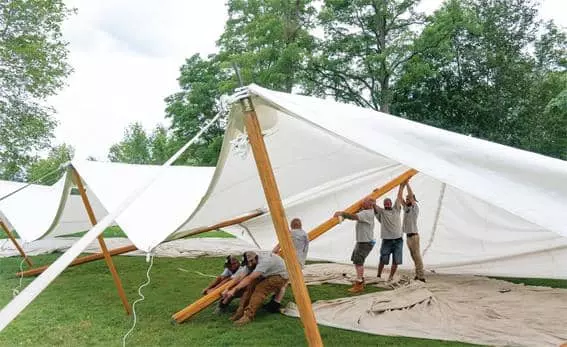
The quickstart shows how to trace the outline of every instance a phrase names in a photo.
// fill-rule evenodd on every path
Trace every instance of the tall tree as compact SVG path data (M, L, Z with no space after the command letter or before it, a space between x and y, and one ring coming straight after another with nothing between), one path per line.
M226 23L225 30L217 43L220 49L219 59L224 62L236 62L240 68L245 83L258 83L268 88L290 92L299 82L306 58L314 47L314 40L309 31L313 28L316 11L311 0L229 0L228 5L228 12L229 18Z
M309 93L332 96L336 99L389 113L392 96L392 86L398 77L405 62L417 53L414 41L425 20L424 15L415 11L420 0L325 0L319 16L320 24L324 30L324 38L318 42L318 49L310 61L307 75L311 83L307 89Z
M546 106L562 89L558 79L549 74L559 74L561 55L557 47L564 47L564 35L550 30L553 26L545 26L537 20L537 7L535 1L521 0L449 0L436 12L416 43L417 47L426 47L405 64L403 75L396 85L394 112L403 116L446 129L526 149L537 150L534 128L541 128L541 121L535 126L536 117L543 114ZM436 46L430 42L440 42Z
M110 161L134 164L151 164L160 165L166 162L176 151L181 145L178 144L163 125L157 125L152 132L148 134L140 123L135 122L129 125L125 132L124 137L121 142L115 144L110 148L108 157Z
M61 165L70 161L74 155L74 148L66 144L62 144L51 148L47 157L39 160L30 165L26 172L26 179L28 182L32 182L40 184L51 185L58 181L62 176L65 171L61 167Z
M33 161L35 152L48 147L56 123L52 117L53 110L45 104L45 99L54 94L62 87L65 79L70 72L70 68L67 62L67 43L62 39L61 24L73 11L66 7L63 0L40 1L36 0L0 0L0 178L9 179L22 179L24 175L24 167Z

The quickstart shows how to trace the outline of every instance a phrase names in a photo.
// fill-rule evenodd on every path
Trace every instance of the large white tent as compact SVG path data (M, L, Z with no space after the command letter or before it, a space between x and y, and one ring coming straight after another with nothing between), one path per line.
M420 203L419 225L426 268L437 271L512 276L567 278L567 269L561 265L567 261L567 226L560 216L567 206L567 162L442 130L375 111L322 99L276 92L252 84L248 89L253 98L281 195L289 217L300 217L308 230L409 168L420 170L411 182ZM231 110L220 159L214 173L212 168L170 167L123 212L116 220L133 243L141 250L149 251L163 241L180 237L191 231L260 209L265 211L265 200L252 156L247 151L240 106L235 104ZM94 200L99 201L104 214L114 209L159 168L148 166L74 161L73 165L86 183ZM344 222L315 241L310 248L310 258L348 263L354 240L352 223ZM229 229L236 235L256 242L263 248L270 248L277 242L270 217L266 214ZM65 193L40 204L49 211L50 218L37 218L33 227L17 226L22 236L35 239L39 230L56 227L51 219L65 209ZM70 174L49 189L61 191L70 184ZM377 255L370 258L370 264L377 264ZM12 209L10 215L23 214Z
M363 108L315 98L276 92L252 84L247 90L254 102L277 183L288 216L302 218L306 229L313 227L394 177L412 167L420 172L411 182L421 204L419 225L427 269L495 275L567 278L567 270L563 265L567 260L567 226L561 217L567 205L567 162L457 134ZM189 231L209 226L224 220L265 208L265 200L254 161L248 152L241 106L236 102L232 106L219 162L214 171L195 168L192 174L169 167L178 154L161 167L139 179L132 176L133 168L98 170L86 163L73 163L83 180L109 213L50 268L2 310L5 318L0 321L0 328L4 327L114 219L119 223L130 240L140 249L148 252L165 240L181 237ZM310 253L311 258L348 262L354 239L352 224L344 223L312 243ZM276 241L274 229L265 215L241 224L263 248L270 248ZM61 215L66 197L63 193L57 201L44 201L56 207L50 217ZM28 234L26 223L17 229L25 238ZM21 213L11 210L8 217L14 225L14 214ZM29 237L36 237L38 232L29 228ZM68 187L68 176L60 184ZM6 206L0 206L6 216Z

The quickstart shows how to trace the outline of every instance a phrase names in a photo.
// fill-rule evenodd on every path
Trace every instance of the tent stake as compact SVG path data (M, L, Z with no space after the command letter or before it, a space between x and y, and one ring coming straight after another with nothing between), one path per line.
M279 243L283 252L283 258L285 262L291 285L302 323L304 327L306 338L309 346L323 346L323 344L312 308L310 296L304 281L302 270L301 270L290 234L287 220L265 143L262 136L261 127L250 97L247 97L240 100L244 113L244 121L249 140L272 219Z
M131 308L129 304L121 282L121 280L117 272L111 256L108 251L107 247L102 234L101 233L98 237L99 244L101 248L103 254L108 267L111 273L116 286L120 297L127 314L131 314ZM83 203L88 215L90 221L93 226L97 225L97 221L93 210L87 195L86 190L82 182L81 178L75 168L72 168L73 176L76 185L80 193Z
M33 264L31 260L25 253L9 229L6 225L1 219L0 221L0 226L5 232L20 254L25 260L26 263L31 267L33 267Z
M78 265L98 260L104 259L104 253L95 253L75 259L69 266L69 267ZM25 271L16 273L16 276L20 277L21 276L26 277L38 275L45 271L50 265L46 265L41 267L35 268ZM130 245L109 250L108 253L112 256L131 252L137 250L136 246Z

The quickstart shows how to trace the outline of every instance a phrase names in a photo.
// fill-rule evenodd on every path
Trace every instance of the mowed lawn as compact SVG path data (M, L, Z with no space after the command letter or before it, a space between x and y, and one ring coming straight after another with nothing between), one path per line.
M155 258L151 276L151 284L143 289L146 299L136 306L138 323L134 332L127 341L128 346L306 346L302 327L298 319L261 311L253 323L241 328L233 327L227 315L215 315L212 308L207 309L190 321L180 325L171 325L171 315L197 299L202 289L212 279L198 275L195 271L207 274L217 274L221 270L223 258L182 259L178 258ZM68 269L59 277L13 322L0 335L0 346L120 346L123 336L131 326L131 318L125 315L111 277L103 260ZM359 346L363 345L414 346L466 346L460 343L398 337L384 337L319 326L325 346ZM145 274L148 265L143 257L118 256L114 259L131 303L138 298L137 287L146 280ZM12 299L12 289L17 287L19 280L13 275L19 267L19 257L0 258L0 307L5 305ZM310 286L309 291L313 300L339 298L347 295L347 286L334 285ZM34 265L50 264L58 255L33 256ZM33 279L26 278L22 281L24 286ZM289 291L286 300L291 298Z

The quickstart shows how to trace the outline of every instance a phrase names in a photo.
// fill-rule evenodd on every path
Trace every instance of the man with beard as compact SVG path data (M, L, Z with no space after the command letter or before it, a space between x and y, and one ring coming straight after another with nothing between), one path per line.
M403 242L400 215L405 182L400 185L395 203L393 204L390 198L383 199L384 208L374 205L375 215L381 225L381 236L382 242L380 250L380 259L377 277L380 278L385 265L389 264L390 255L392 255L392 265L388 281L392 281L396 272L398 265L402 264L403 252Z
M410 254L415 265L415 280L425 282L424 270L422 258L420 250L420 239L417 226L417 220L419 213L419 208L414 194L408 182L406 182L407 194L404 204L404 215L402 227L403 233L406 234L406 241Z

